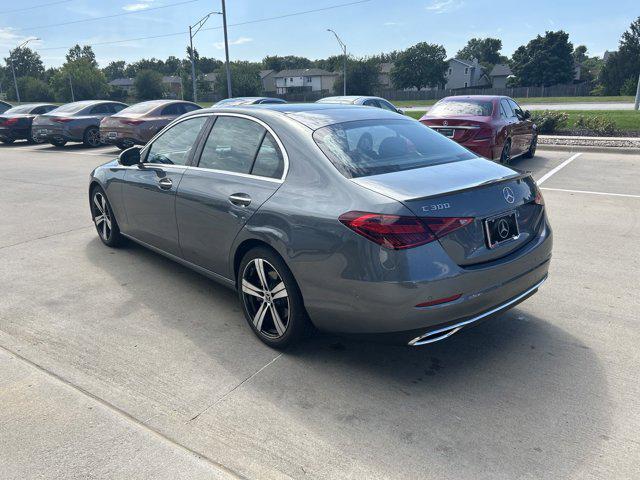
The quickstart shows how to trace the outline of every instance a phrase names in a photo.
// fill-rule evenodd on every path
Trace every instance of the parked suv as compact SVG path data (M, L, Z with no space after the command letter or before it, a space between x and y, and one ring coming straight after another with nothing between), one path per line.
M455 96L445 98L436 103L419 121L451 139L452 139L483 157L507 164L516 156L533 157L536 151L538 134L536 125L531 121L529 112L522 109L512 98L504 96Z
M45 114L37 116L33 121L33 134L38 140L47 141L58 147L64 146L68 142L81 142L90 147L97 147L101 145L99 127L101 120L118 112L127 107L124 103L96 100L94 101L82 101L65 104Z

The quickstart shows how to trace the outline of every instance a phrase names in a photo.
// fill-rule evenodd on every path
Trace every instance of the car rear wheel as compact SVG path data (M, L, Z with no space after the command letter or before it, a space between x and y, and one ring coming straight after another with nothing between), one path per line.
M90 127L85 131L83 139L83 145L93 148L97 147L101 145L99 128L95 127Z
M238 289L240 301L247 321L254 332L264 343L272 347L282 349L299 342L305 335L311 331L311 325L304 307L302 297L293 275L278 254L266 247L259 247L251 250L243 257L238 270Z
M122 244L124 239L120 232L117 222L105 193L100 187L96 187L92 190L91 197L91 204L90 202L92 216L97 232L102 242L109 247L116 247Z
M44 143L44 140L35 135L34 134L33 130L30 130L27 138L27 142L31 144L40 144Z
M507 140L504 145L503 148L500 158L500 163L505 164L505 165L510 163L511 159L511 140Z
M538 136L537 134L532 137L532 138L530 146L528 150L523 157L526 158L533 158L537 148Z
M13 144L15 140L14 138L6 137L1 140L2 143L8 145Z

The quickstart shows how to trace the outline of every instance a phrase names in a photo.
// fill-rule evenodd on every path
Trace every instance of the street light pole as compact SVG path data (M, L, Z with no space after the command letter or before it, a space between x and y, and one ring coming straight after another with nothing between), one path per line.
M343 93L346 97L346 88L347 66L347 47L334 30L328 28L327 31L332 32L335 36L337 40L343 51Z
M190 51L190 57L192 77L193 99L194 102L197 102L197 83L196 76L195 59L193 43L193 39L200 30L204 25L211 15L216 14L220 14L223 12L210 12L193 25L189 27Z
M30 41L35 40L40 40L39 38L36 37L28 39L18 46L11 52L9 56L11 67L13 79L16 95L17 102L19 103L21 102L17 80L14 66L12 57L12 53L16 51L27 45Z
M638 80L638 81L634 107L636 111L639 110L640 106L640 74Z
M227 90L227 94L228 98L232 98L231 76L229 60L229 52L228 41L227 26L226 9L225 0L221 0L222 8L223 23L224 37L225 50L226 68Z

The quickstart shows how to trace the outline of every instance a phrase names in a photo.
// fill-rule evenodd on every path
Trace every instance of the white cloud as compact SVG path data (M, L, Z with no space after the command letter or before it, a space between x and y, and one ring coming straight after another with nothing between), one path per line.
M142 0L138 3L133 3L125 5L122 8L123 10L131 12L135 11L139 11L147 9L151 7L153 0Z
M238 39L229 41L229 45L240 45L252 42L253 40L252 38L246 37L239 37ZM224 42L217 42L213 44L216 49L224 49Z
M464 2L460 0L433 0L430 5L428 5L425 9L432 12L438 14L448 13L460 9L464 4Z
M389 26L387 27L394 26L400 26L404 24L401 24L403 23L390 21L388 22L383 23L383 26Z

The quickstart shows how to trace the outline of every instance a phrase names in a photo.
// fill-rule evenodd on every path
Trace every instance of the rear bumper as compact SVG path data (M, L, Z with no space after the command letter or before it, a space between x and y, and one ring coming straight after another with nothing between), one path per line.
M78 136L74 131L68 128L53 126L37 126L33 125L33 136L44 141L60 140L65 141L79 142L83 141L82 135Z
M104 126L100 125L100 134L102 143L106 144L115 145L129 144L136 145L145 145L156 133L156 129L136 129L108 126Z
M404 256L394 260L398 274L415 280L397 281L365 281L343 278L348 271L342 263L335 263L340 270L330 276L338 280L310 285L305 281L318 270L326 270L331 261L327 261L316 269L306 264L308 274L299 270L293 272L300 284L307 310L313 322L319 329L343 333L366 334L391 334L406 343L423 334L480 316L499 307L499 311L510 307L502 306L540 283L547 277L552 249L552 233L546 221L539 235L517 250L493 262L466 267L456 265L437 242L406 251ZM392 262L389 256L395 253L387 250L379 253L387 276L396 275L390 268ZM419 304L437 299L459 295L454 301L426 307L415 307ZM370 261L376 262L374 255L367 255ZM292 270L297 270L294 262Z
M490 160L494 160L496 157L495 151L496 149L492 140L478 140L474 141L473 140L466 142L460 142L461 145L479 155Z
M21 139L28 138L30 130L29 128L12 128L0 127L0 139Z

